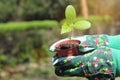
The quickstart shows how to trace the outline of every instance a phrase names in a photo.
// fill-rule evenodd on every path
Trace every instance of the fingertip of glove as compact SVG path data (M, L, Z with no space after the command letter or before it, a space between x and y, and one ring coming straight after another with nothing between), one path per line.
M58 59L55 60L55 62L53 58L53 63L54 67L58 62Z
M55 51L55 47L53 46L51 46L49 50L53 52Z
M63 76L62 71L60 68L56 68L55 70L55 74L58 76Z

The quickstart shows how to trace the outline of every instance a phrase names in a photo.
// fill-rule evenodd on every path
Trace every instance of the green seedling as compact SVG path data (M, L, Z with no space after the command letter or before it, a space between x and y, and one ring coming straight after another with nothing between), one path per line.
M91 23L89 21L85 20L76 20L76 13L75 9L72 5L68 5L66 8L65 13L66 21L63 23L61 31L61 34L67 33L71 33L69 34L70 36L69 35L70 41L74 33L74 29L85 30L90 28L91 27Z

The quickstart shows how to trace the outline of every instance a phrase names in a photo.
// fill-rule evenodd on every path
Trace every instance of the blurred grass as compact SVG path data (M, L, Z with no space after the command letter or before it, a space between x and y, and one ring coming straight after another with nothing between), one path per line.
M6 77L2 78L0 78L0 80L86 80L86 79L78 77L59 77L55 75L53 66L52 66L51 62L51 58L47 58L46 60L39 63L39 65L37 62L37 65L33 64L32 63L31 68L29 64L27 65L23 65L28 67L30 68L28 68L24 71L16 73L15 72L12 76L12 74Z
M26 30L33 29L45 29L54 28L58 26L58 22L54 20L45 20L41 21L30 21L24 22L26 21L22 22L12 22L4 23L0 23L0 32L12 32L15 31L13 32Z

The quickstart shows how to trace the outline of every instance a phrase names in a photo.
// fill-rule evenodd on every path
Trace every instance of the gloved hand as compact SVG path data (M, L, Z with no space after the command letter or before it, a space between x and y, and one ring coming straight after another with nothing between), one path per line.
M108 40L107 35L87 35L83 36L73 37L72 40L79 40L81 42L79 46L80 51L83 52L87 52L97 48L97 47L104 46L108 46ZM69 40L67 37L66 39L62 39L53 44L50 48L51 49L49 50L54 52L55 50L55 45L63 41L68 40Z
M62 57L54 56L53 60L53 64L55 68L55 73L59 76L74 76L85 77L89 79L90 80L107 80L109 79L114 80L114 74L113 63L113 59L111 53L111 49L107 47L103 46L103 47L98 48L93 51L83 55L74 56Z
M74 40L80 40L81 42L81 44L79 46L80 51L85 53L87 54L75 56L63 57L54 56L53 60L53 64L55 68L55 73L59 76L77 76L86 77L90 80L106 80L111 79L111 80L113 79L114 80L115 75L114 77L113 63L113 59L111 55L111 50L108 45L108 36L106 35L86 35L84 36L71 38ZM67 38L65 39L60 40L53 44L50 48L51 51L55 52L55 45L59 43L60 42L67 40L69 39Z

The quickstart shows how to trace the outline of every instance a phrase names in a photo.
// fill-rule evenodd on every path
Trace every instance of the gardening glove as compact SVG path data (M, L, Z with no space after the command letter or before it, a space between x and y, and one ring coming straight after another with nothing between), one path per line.
M111 53L112 53L111 49L108 47L103 46L101 47L100 47L91 52L88 53L83 55L74 56L62 57L58 57L57 55L53 57L53 64L55 68L55 71L56 75L61 76L74 76L85 77L89 79L90 80L110 80L108 79L114 80L115 74L114 70L115 71L113 64L114 63L113 61L113 57Z
M107 36L109 35L105 35L104 34L100 35L87 35L75 37L72 38L72 40L79 40L81 42L79 46L80 51L83 52L88 52L93 50L97 48L97 47L104 46L108 46L108 40ZM53 44L50 48L51 49L49 50L54 52L55 50L55 45L63 41L68 40L69 40L67 37L66 39L62 39Z

